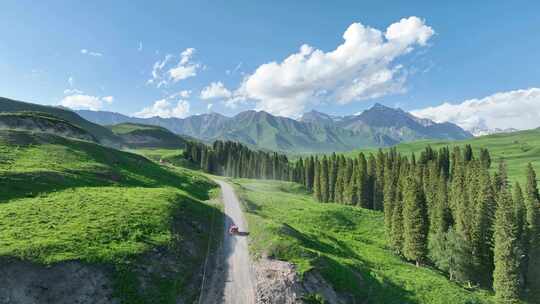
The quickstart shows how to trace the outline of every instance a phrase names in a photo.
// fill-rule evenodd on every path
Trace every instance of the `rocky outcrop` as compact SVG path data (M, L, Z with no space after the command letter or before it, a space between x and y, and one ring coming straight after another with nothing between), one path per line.
M305 273L302 278L298 275L294 265L287 262L264 258L262 258L254 264L256 280L257 299L256 304L297 304L306 303L307 299L316 295L325 301L324 303L335 304L343 304L354 303L353 299L346 295L337 293L332 287L318 272L313 270Z

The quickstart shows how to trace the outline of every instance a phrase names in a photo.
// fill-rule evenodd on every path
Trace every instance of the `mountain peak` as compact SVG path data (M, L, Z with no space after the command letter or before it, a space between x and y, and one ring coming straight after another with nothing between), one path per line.
M334 121L332 117L328 114L317 111L313 109L313 110L310 111L305 113L300 117L299 121L303 122L312 123L318 123L323 125L327 125L333 123Z

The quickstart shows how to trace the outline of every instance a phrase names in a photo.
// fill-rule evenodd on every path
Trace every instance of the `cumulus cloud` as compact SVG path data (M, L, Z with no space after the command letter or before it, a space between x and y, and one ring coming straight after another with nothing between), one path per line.
M171 54L167 54L163 60L160 60L154 63L151 74L152 76L147 82L147 84L152 84L159 88L163 86L167 85L171 82L177 82L197 75L198 70L202 68L201 64L192 62L192 58L196 51L194 48L189 48L181 52L179 61L175 66L171 66L171 63L175 56Z
M97 57L99 57L103 56L103 54L99 52L91 51L87 49L81 49L80 52L81 54L86 55Z
M74 109L86 109L95 111L99 110L103 108L104 104L111 104L114 100L113 96L99 97L89 95L79 94L73 94L64 97L60 103L63 106Z
M210 99L216 99L221 98L226 99L231 97L232 96L232 92L226 88L223 84L224 83L217 81L219 82L213 82L208 86L203 89L200 94L200 98L205 100Z
M335 102L342 104L378 97L389 94L403 92L406 74L402 66L393 63L397 58L411 51L418 46L425 46L430 38L434 35L434 30L417 17L413 17L404 18L388 27L385 32L357 23L351 24L343 34L344 42L331 51L325 52L305 44L301 46L298 52L287 57L281 62L272 62L261 65L250 75L246 77L234 95L234 101L229 100L227 104L232 105L247 99L255 100L257 109L285 116L295 116L320 102Z
M449 121L455 123L465 129L471 131L486 129L493 129L497 128L502 129L512 128L519 129L528 129L535 128L540 126L540 88L524 89L497 93L483 98L466 100L460 103L453 104L446 102L438 106L412 111L412 114L419 117L428 118L438 122Z
M155 102L152 106L143 108L142 110L134 114L137 117L146 118L158 116L160 117L167 118L173 117L182 118L186 117L189 113L190 109L190 105L188 101L184 100L179 100L176 105L167 99L162 99Z

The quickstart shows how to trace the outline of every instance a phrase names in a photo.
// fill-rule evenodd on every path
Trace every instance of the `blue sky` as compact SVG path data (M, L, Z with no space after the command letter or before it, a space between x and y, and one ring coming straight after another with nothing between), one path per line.
M490 102L492 94L512 92L507 98L527 97L521 106L540 103L535 90L531 101L530 90L540 86L540 22L538 1L453 1L448 3L426 1L228 1L113 1L3 1L0 19L0 95L20 100L53 105L59 104L69 96L78 95L95 98L92 102L101 109L129 114L139 113L161 99L164 106L169 105L165 114L182 116L207 112L209 103L212 110L230 115L246 109L262 109L289 116L314 108L332 114L354 114L377 102L410 110L423 109L447 102L458 104L476 98L482 103ZM391 79L360 93L344 98L352 83L362 83L375 74L367 74L357 66L350 75L337 69L326 78L315 77L310 83L309 75L300 75L306 65L299 64L290 69L283 64L284 59L300 51L302 44L310 45L303 56L312 56L316 49L328 54L344 42L343 35L352 24L361 23L364 29L373 28L380 32L385 44L387 27L415 15L421 22L415 29L421 32L429 28L434 32L425 37L418 36L393 53L391 61L380 64L382 56L359 64L391 73ZM495 125L498 117L478 117L482 111L472 111L468 105L461 120L471 120L471 112L490 127L511 127L519 120L515 117L504 125ZM165 64L160 77L168 83L157 88L157 82L149 83L154 65L163 61L168 53L174 56ZM218 98L202 100L201 91L213 82L221 82L224 89L213 91ZM180 66L181 53L188 49L193 49L182 66L192 70L182 70L177 82L169 71ZM441 107L416 113L438 120L444 120ZM262 65L275 61L280 66L274 70L256 71ZM184 105L176 111L168 111L180 102ZM322 71L327 67L321 63L314 71ZM251 76L251 85L241 88ZM76 104L80 99L72 98L70 105ZM307 85L311 88L306 92L300 88ZM370 52L360 46L358 52Z

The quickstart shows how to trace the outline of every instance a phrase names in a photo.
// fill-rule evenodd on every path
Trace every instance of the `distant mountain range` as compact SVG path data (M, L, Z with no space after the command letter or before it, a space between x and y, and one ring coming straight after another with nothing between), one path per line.
M152 145L172 137L162 130L139 126L126 138L127 134L119 134L111 125L128 123L163 127L177 134L209 142L219 139L237 141L255 148L285 152L301 153L318 152L348 151L360 148L389 146L402 142L424 139L456 140L470 138L472 134L451 123L436 123L428 119L420 119L400 109L396 109L377 104L358 115L334 116L315 111L307 112L298 120L272 115L263 111L244 111L232 117L228 117L217 113L211 113L191 116L183 119L154 117L150 118L138 118L112 112L83 110L73 111L63 108L33 104L0 97L0 112L19 112L29 111L53 115L85 130L101 143L111 146L134 145ZM174 138L173 146L182 145L182 139Z
M401 142L428 139L456 140L470 138L472 134L451 123L436 123L430 120L418 118L405 111L377 104L358 115L342 116L332 116L321 112L313 111L306 113L298 120L272 115L263 111L244 111L232 117L228 117L217 113L204 114L191 116L183 119L154 117L150 118L138 118L112 112L80 110L76 112L84 118L94 123L102 125L112 125L120 123L134 123L161 126L170 130L175 133L185 135L209 142L217 139L238 141L253 147L271 150L289 152L321 152L344 151L367 147L389 146Z

